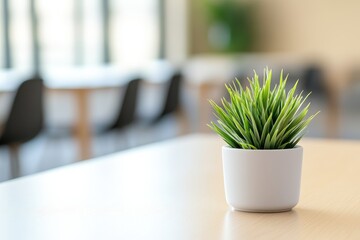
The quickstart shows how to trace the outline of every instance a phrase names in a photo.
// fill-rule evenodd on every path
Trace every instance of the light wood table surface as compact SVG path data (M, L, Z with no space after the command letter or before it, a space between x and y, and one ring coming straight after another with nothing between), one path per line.
M321 140L305 139L300 143L304 148L304 157L300 203L290 212L269 214L234 212L227 207L224 196L221 156L222 141L216 135L192 135L149 145L64 167L0 184L0 239L52 240L57 239L194 239L360 239L360 141Z

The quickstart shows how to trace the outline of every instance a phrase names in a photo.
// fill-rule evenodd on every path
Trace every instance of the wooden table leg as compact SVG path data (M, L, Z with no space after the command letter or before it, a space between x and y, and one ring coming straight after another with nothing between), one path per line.
M350 79L348 73L347 69L342 67L334 68L327 72L326 78L329 80L326 85L327 89L328 101L326 132L326 137L334 138L338 138L340 135L340 122L341 108L340 104L342 92L346 89L346 84L348 79Z
M91 131L89 122L88 103L88 96L89 90L87 89L78 89L77 91L76 89L77 112L76 138L78 142L79 150L79 159L82 160L89 159L91 156Z
M204 132L208 131L208 127L205 125L208 123L209 119L209 110L210 106L208 102L209 93L211 86L210 84L206 83L201 83L198 89L198 109L199 107L198 116L198 122L199 124L198 129L200 132Z
M340 96L341 94L339 90L334 90L330 93L328 103L328 108L327 123L326 130L327 134L326 137L331 138L335 138L339 137L339 133L340 115Z

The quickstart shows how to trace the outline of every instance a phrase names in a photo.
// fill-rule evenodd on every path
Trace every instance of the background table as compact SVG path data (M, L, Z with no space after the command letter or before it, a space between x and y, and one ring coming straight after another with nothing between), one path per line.
M89 101L89 96L92 92L107 89L111 89L123 87L131 80L136 77L140 77L144 80L144 84L151 85L159 85L168 81L175 68L169 62L159 60L152 62L148 65L138 69L131 69L115 65L110 65L86 67L69 67L48 69L43 71L41 75L44 80L45 88L51 92L64 92L69 93L74 96L76 103L76 122L74 125L75 135L79 148L79 155L78 159L83 160L92 157L91 148L91 141L92 137L89 113L90 112ZM0 92L14 92L22 81L31 77L31 71L22 71L11 70L4 72L0 72Z
M320 67L324 78L323 86L326 90L325 106L321 109L325 117L324 125L326 130L325 136L330 137L339 137L340 127L340 119L341 111L340 107L341 101L341 97L347 88L351 87L351 70L343 66L333 66L330 68L322 62L304 55L292 53L293 54L285 53L250 53L248 54L204 54L195 56L189 59L184 65L183 69L189 85L196 87L199 96L198 103L199 109L198 114L199 124L198 128L202 133L209 129L205 126L209 120L209 116L212 116L210 108L205 106L209 106L208 99L214 99L213 93L215 89L223 91L215 99L219 99L225 95L226 90L224 85L233 81L236 77L246 82L246 78L253 76L253 69L261 76L266 65L273 70L273 79L278 81L279 73L283 69L285 74L289 73L289 85L294 84L298 78L300 81L298 88L301 88L301 84L304 79L304 71L310 66ZM316 97L316 91L311 95Z
M193 135L134 149L38 174L0 184L0 238L9 240L14 239L185 239L360 239L360 173L360 163L359 159L360 142L349 141L305 139L301 143L305 148L300 203L290 212L270 214L231 212L225 203L221 159L221 140L215 135Z

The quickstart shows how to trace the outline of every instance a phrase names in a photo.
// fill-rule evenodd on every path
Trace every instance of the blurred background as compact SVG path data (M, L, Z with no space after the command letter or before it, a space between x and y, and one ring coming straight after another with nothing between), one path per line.
M0 181L30 174L114 152L194 132L210 132L205 124L213 119L208 99L218 100L226 94L224 84L232 81L236 76L242 82L256 70L261 75L266 65L272 69L277 79L282 68L288 74L290 83L300 79L300 88L311 93L312 112L322 111L309 127L307 137L359 139L360 135L359 119L360 83L360 29L355 26L360 20L358 12L360 1L353 1L295 0L131 0L64 0L55 2L43 0L0 0Z

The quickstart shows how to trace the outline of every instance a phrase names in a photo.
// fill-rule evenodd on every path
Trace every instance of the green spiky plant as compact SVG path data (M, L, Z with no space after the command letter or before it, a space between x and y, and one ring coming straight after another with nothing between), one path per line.
M283 71L281 71L279 83L271 89L272 71L267 68L264 71L264 77L261 85L258 74L254 71L253 79L248 79L249 83L249 87L243 88L238 80L229 85L225 85L229 94L230 102L223 98L221 100L222 106L220 106L210 99L210 103L217 119L217 123L211 122L208 126L214 131L219 134L228 145L233 148L252 149L286 149L295 147L304 134L304 130L318 113L307 118L310 102L303 109L302 107L310 93L304 97L302 92L296 95L296 91L298 80L288 92L286 89L287 80L288 76L283 77Z

